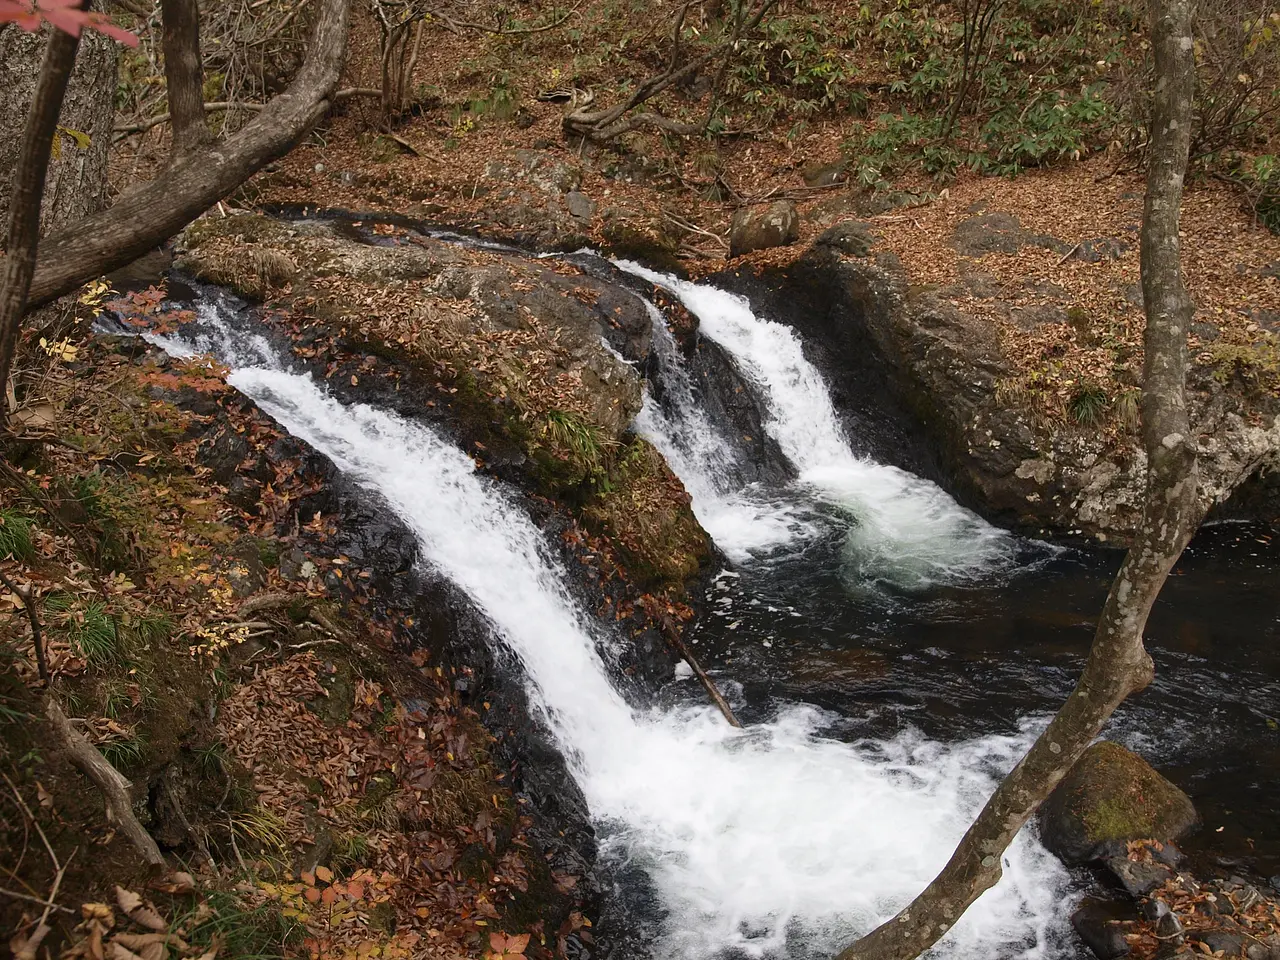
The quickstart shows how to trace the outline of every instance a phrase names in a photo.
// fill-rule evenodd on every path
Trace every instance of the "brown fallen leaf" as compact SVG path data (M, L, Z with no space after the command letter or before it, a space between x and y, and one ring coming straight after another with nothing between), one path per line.
M122 911L127 914L131 914L135 910L142 906L143 901L141 896L118 885L115 887L117 902Z
M114 913L109 905L97 902L89 902L81 905L81 913L84 919L100 922L107 930L115 925Z
M119 943L112 941L106 945L105 952L105 960L143 960L139 955L131 951Z
M180 895L192 893L195 888L195 882L193 876L189 873L181 871L173 871L166 880L158 882L153 885L154 888L173 895Z

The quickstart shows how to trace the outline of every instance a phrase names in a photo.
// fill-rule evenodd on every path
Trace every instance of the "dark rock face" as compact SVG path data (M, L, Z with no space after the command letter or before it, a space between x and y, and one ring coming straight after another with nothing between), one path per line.
M1068 864L1083 864L1102 856L1123 856L1128 842L1141 839L1176 840L1199 823L1199 817L1187 795L1156 772L1143 759L1120 746L1103 741L1089 748L1042 806L1038 817L1044 845ZM1139 874L1136 864L1128 881L1141 888L1154 878Z
M731 256L739 256L752 251L787 245L794 242L799 237L799 215L793 202L781 199L764 207L742 208L734 215L730 236Z
M768 485L781 485L794 477L795 472L773 438L768 435L763 425L765 413L755 393L743 379L732 361L717 344L703 337L697 337L686 359L691 380L698 391L704 406L714 422L728 425L728 437L740 454L738 463L740 483L762 482Z
M923 429L902 381L877 347L873 330L874 316L890 311L889 289L861 282L859 269L848 264L864 264L862 257L852 261L846 251L869 249L870 239L864 224L842 223L821 235L810 252L786 268L764 270L759 276L748 270L713 275L709 282L748 298L757 315L790 325L802 336L806 357L822 371L855 452L906 469L936 481L945 478L927 430Z

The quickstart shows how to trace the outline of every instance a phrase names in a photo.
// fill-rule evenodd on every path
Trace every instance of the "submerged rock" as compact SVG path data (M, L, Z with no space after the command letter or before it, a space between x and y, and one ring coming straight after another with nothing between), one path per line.
M1137 755L1116 744L1104 741L1089 747L1039 810L1041 838L1047 848L1069 864L1083 864L1103 856L1123 856L1129 841L1149 839L1160 841L1177 840L1200 822L1191 800ZM1141 866L1135 863L1129 879L1137 888L1155 889L1151 877L1139 876Z

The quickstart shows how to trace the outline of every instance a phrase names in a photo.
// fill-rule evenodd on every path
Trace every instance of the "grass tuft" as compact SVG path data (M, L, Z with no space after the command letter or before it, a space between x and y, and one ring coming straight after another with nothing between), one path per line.
M89 604L71 626L71 642L77 653L92 667L99 668L122 665L125 658L119 644L117 622L101 603L96 601Z
M141 764L145 756L146 739L140 733L128 738L104 741L98 745L98 749L111 765L119 770L126 770Z
M32 524L28 518L12 509L0 509L0 559L12 559L22 561L30 561L35 553L32 538Z
M1096 426L1102 423L1110 400L1106 393L1100 386L1090 383L1082 383L1073 392L1069 407L1072 418L1081 426Z
M254 907L242 903L234 894L210 889L202 895L185 915L176 917L171 929L178 932L192 945L194 953L216 949L219 956L244 960L282 960L294 952L290 947L297 944L304 932L300 924L282 915L279 905L270 901Z

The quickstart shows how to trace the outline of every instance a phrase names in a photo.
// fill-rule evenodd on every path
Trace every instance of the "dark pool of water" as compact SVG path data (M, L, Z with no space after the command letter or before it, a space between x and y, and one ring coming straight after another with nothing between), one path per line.
M1063 552L988 583L898 595L850 588L840 577L840 544L832 538L792 556L737 569L738 577L723 577L709 589L710 610L690 636L713 674L736 690L746 720L765 718L780 701L807 701L840 715L848 736L888 736L910 725L932 738L952 741L988 733L1013 732L1029 718L1048 717L1072 688L1091 640L1094 622L1119 562L1119 553ZM1156 682L1121 706L1103 734L1142 754L1194 799L1205 826L1182 845L1202 868L1251 872L1267 878L1280 870L1280 531L1253 526L1223 525L1202 529L1166 584L1149 623L1146 642L1156 664Z

